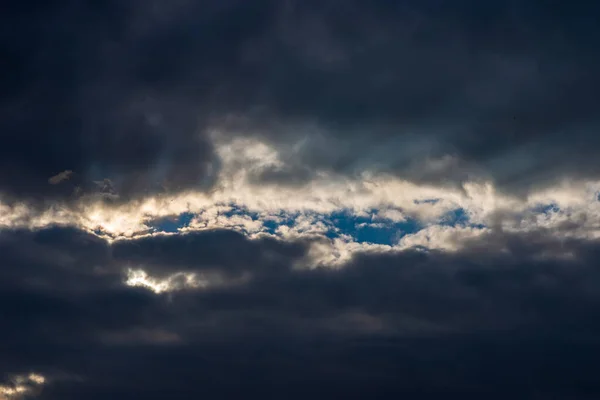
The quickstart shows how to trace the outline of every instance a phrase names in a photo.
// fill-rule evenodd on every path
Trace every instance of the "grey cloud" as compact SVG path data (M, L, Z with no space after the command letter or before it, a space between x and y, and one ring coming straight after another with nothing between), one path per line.
M205 189L215 183L219 165L206 131L217 126L229 136L256 136L277 146L291 166L288 174L265 173L259 180L303 182L320 169L351 175L366 170L390 172L413 181L452 184L479 177L491 178L503 189L520 192L564 178L597 178L600 169L596 158L598 119L598 30L592 18L600 11L594 3L577 1L565 6L536 1L525 4L511 1L487 2L464 1L457 5L441 2L309 2L260 0L252 3L238 1L167 4L135 1L74 4L56 1L28 13L14 4L5 15L8 74L14 77L3 92L0 123L4 133L0 183L4 192L17 197L63 197L73 190L42 184L57 171L72 169L86 182L111 178L123 200L163 190ZM454 161L449 168L438 170L430 166L449 157ZM79 34L67 35L63 28L69 26ZM292 152L302 140L307 145Z
M73 173L73 171L69 170L65 170L49 178L48 182L51 184L55 185L60 183L69 179Z
M495 234L472 242L465 250L455 253L408 251L397 254L362 254L337 269L298 270L292 267L305 245L264 240L250 240L234 232L208 231L198 235L144 238L112 246L93 236L73 229L55 228L34 232L4 231L1 236L3 277L0 287L2 327L0 373L34 370L49 376L76 375L80 380L57 380L45 386L40 399L112 398L186 398L199 395L210 398L232 398L242 394L265 397L273 393L289 398L375 395L377 399L420 394L426 398L448 395L531 398L534 394L564 398L592 398L599 392L593 366L600 351L596 338L600 328L595 320L600 304L596 288L600 278L596 265L599 250L597 244L580 240L558 241L544 233L524 235ZM246 270L253 276L243 284L183 291L160 295L123 285L124 269L130 261L138 262L158 277L180 270L201 271L210 266L219 271ZM574 254L571 259L539 258L546 250L559 247Z
M131 24L147 6L136 2L106 2L101 5L55 1L41 7L30 7L30 13L12 4L3 15L3 40L9 49L5 64L6 75L14 77L3 92L0 108L0 124L3 134L0 186L4 194L13 197L41 200L71 196L72 189L59 185L47 186L48 176L67 169L77 171L79 186L91 185L94 180L110 178L124 199L155 191L159 183L168 180L177 190L209 184L207 169L214 158L210 144L203 134L202 123L203 103L188 100L183 92L172 93L159 86L135 80L141 71L127 71L135 64L166 60L169 56L157 54L144 61L144 47L160 47L161 33L154 40ZM77 34L66 33L63 29L66 25ZM171 60L175 65L183 60ZM172 46L166 43L164 50Z
M323 170L334 176L352 176L366 170L391 173L416 182L455 185L468 179L490 178L502 189L518 194L563 178L598 178L598 58L598 6L592 2L442 1L397 2L377 1L140 1L72 2L55 0L43 2L10 1L0 19L0 36L6 51L0 105L0 194L12 201L37 200L44 208L53 201L79 198L72 193L103 196L116 203L151 194L209 188L216 183L220 164L208 132L217 127L224 139L257 138L277 148L285 166L255 172L252 183L301 184ZM0 376L36 371L50 378L39 399L290 398L525 398L592 399L600 395L596 365L600 355L598 243L558 237L557 232L505 233L493 226L490 233L474 238L454 254L430 250L359 254L338 268L298 269L309 253L311 242L247 237L238 232L215 230L108 242L74 228L53 227L37 230L0 230ZM216 273L235 283L158 294L125 284L127 268L140 268L160 279L179 272Z
M226 230L214 230L171 236L154 236L131 241L125 240L116 242L112 247L113 258L118 262L141 267L148 272L161 277L178 272L215 270L224 274L234 276L245 272L256 273L274 273L289 268L290 264L306 255L308 244L303 242L289 243L267 237L250 241L242 233Z
M272 129L266 124L263 135L284 149L309 136L308 145L290 160L310 166L353 174L364 169L392 172L412 180L431 182L460 182L476 176L493 178L503 189L526 190L535 185L542 186L564 176L592 178L597 176L594 132L598 127L595 69L599 63L594 47L599 35L586 18L599 10L573 5L566 19L560 19L561 10L548 8L537 1L526 7L512 3L500 2L477 6L469 1L459 6L432 8L411 4L381 9L356 3L344 14L337 8L299 6L293 20L298 25L314 16L337 33L338 46L346 53L346 62L325 70L309 66L300 59L280 57L279 48L274 45L266 57L274 81L264 100L270 111L264 120L281 118L285 123ZM460 170L442 171L439 175L426 173L425 158L439 159L448 156L455 157L461 164ZM304 123L319 125L322 130L314 136ZM307 39L304 44L318 46L318 42ZM291 130L290 136L280 134L283 129Z

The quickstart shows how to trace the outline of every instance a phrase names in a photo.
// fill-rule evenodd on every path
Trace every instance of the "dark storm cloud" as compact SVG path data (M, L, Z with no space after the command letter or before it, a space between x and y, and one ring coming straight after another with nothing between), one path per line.
M126 330L130 327L152 326L152 319L160 317L160 306L156 299L148 293L123 288L122 284L123 272L111 267L109 246L106 242L86 233L74 229L62 228L49 228L38 232L18 231L0 231L0 278L0 323L3 327L0 342L0 376L40 369L62 374L66 373L77 374L76 370L62 371L63 364L74 357L95 341L96 336L103 331Z
M595 316L600 311L598 246L584 241L558 241L545 235L494 235L472 243L469 249L455 254L409 251L397 254L359 255L340 269L297 270L292 267L299 254L294 245L251 240L221 231L207 232L198 235L149 238L114 247L86 233L66 228L51 228L35 232L3 231L0 237L2 260L0 358L0 375L35 371L51 378L39 399L114 398L231 398L245 396L304 398L360 397L395 398L402 395L436 399L443 395L529 398L542 397L591 399L599 393L595 363L600 354L599 329ZM160 295L121 284L127 257L151 264L150 271L204 270L208 264L226 272L238 265L252 274L251 279L239 285L210 287ZM539 258L553 248L571 253L571 259ZM256 257L251 253L280 254L278 261L267 261L268 256ZM277 273L264 270L264 262L278 262Z
M304 3L289 9L279 34L290 41L287 53L272 42L258 60L268 60L270 77L263 97L267 110L265 120L282 118L282 125L273 127L270 139L276 142L300 139L312 132L303 122L321 124L321 132L310 137L300 149L283 157L300 158L310 166L351 173L366 169L391 171L414 180L435 181L460 181L476 175L491 176L502 186L514 189L555 179L557 174L597 178L598 168L595 156L599 81L597 77L599 33L591 16L600 15L597 6L580 2L558 7L542 2L435 2L369 2L325 2L318 8ZM444 165L441 172L427 165L426 159L447 156L457 157L450 165ZM292 138L280 134L287 123L294 124Z
M0 18L2 85L0 89L0 193L11 199L56 200L92 193L115 203L149 193L211 187L220 167L207 131L220 127L226 137L255 136L276 146L286 166L251 172L254 183L296 184L310 179L318 169L349 176L364 170L388 171L415 181L453 183L488 175L505 189L516 191L562 178L599 178L598 138L600 71L598 7L594 2L367 1L206 1L104 1L9 1ZM592 399L600 395L596 365L600 355L598 243L553 237L557 231L507 235L496 230L475 239L455 253L416 250L392 254L359 254L339 268L300 269L310 259L309 242L247 237L237 232L218 230L108 242L74 228L52 227L40 230L0 230L0 377L34 371L50 377L40 399L51 399L326 398L383 398L416 397ZM155 278L181 272L218 274L223 282L161 294L124 285L128 268L141 268Z
M153 275L157 274L161 276L175 272L189 271L216 270L223 273L234 275L249 271L256 272L260 270L264 272L276 273L281 266L288 267L290 262L305 255L308 248L308 243L288 243L269 238L264 238L253 241L249 241L242 233L228 230L214 230L181 235L165 236L161 235L134 240L125 240L116 242L113 246L113 256L117 260L139 266Z
M174 190L210 184L210 165L213 160L211 146L204 137L201 120L207 111L201 101L189 100L182 85L170 85L168 79L190 78L177 69L190 67L183 58L177 59L166 54L178 40L175 26L163 31L159 24L148 32L146 25L152 26L157 17L147 13L150 3L131 1L88 2L54 1L36 4L10 1L2 16L2 37L7 51L3 61L4 81L0 106L0 128L2 132L0 187L11 196L70 196L74 188L69 185L48 185L48 179L64 170L73 170L78 178L72 185L91 185L94 180L111 179L120 193L128 197L158 190L165 181ZM180 44L190 56L202 51L193 42ZM190 91L205 91L201 81L190 81Z
M32 2L11 1L2 14L3 84L0 111L0 184L4 192L21 197L72 196L74 186L84 186L95 180L111 179L123 199L149 192L211 186L218 166L205 129L210 126L238 128L235 135L258 135L276 144L291 164L291 171L267 173L258 178L285 183L306 180L316 168L351 174L367 169L390 171L416 181L459 182L474 176L489 176L508 189L524 188L563 176L598 177L600 166L596 157L598 118L598 6L593 2L548 3L540 1L456 2L264 1L188 2L139 1L75 2L66 1ZM48 179L66 170L73 170L78 178L68 184L48 186ZM435 167L426 159L453 156L443 167ZM308 137L303 147L290 147Z

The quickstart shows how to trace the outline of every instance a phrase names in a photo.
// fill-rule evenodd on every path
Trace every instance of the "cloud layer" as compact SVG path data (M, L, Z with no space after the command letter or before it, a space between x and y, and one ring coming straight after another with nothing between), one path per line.
M600 35L597 25L600 8L592 2L492 1L244 1L132 0L100 2L56 0L9 2L0 18L4 76L0 98L0 368L0 400L284 398L519 398L593 399L600 394L595 365L600 354L598 315L600 308L600 165L598 159Z
M598 393L593 365L598 353L598 327L593 318L600 304L596 288L599 277L596 264L599 249L595 242L576 240L559 241L544 234L490 235L470 241L469 248L458 253L411 251L396 253L362 253L338 268L299 268L294 262L308 255L306 243L253 239L222 231L148 238L112 245L75 229L52 228L35 232L4 231L0 245L5 256L1 293L3 326L10 328L2 332L2 373L13 374L35 371L48 381L41 398L158 398L168 394L171 398L210 397L247 395L325 398L374 394L380 397L421 394L433 398L441 393L470 396L483 395L528 397L552 395L562 398ZM193 274L192 280L203 280L203 285L187 285L180 278L158 293L127 280L127 270L142 267L156 281L181 273ZM223 235L231 236L225 247L204 247L223 240ZM569 257L561 258L552 255L558 249Z
M505 1L482 4L466 1L456 5L430 1L395 4L384 2L277 2L260 0L250 4L238 1L218 2L105 2L103 6L56 1L40 7L11 6L4 18L8 48L7 73L13 77L4 90L2 106L2 187L10 196L70 195L76 182L83 188L95 180L111 179L125 198L156 191L209 188L219 167L211 136L216 132L222 140L250 136L268 141L285 156L285 165L261 171L255 179L287 185L313 178L321 170L352 176L363 171L388 172L411 181L456 185L477 177L490 179L505 190L521 192L565 178L598 179L595 153L598 124L597 105L598 33L593 22L598 8L590 2L576 2L567 7L535 1L526 5ZM70 185L48 186L43 183L66 170L80 178Z

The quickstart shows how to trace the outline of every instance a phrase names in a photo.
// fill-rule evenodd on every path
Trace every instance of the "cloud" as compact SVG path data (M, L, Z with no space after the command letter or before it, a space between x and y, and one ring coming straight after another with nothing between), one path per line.
M285 2L259 1L251 7L243 2L176 2L170 7L158 2L143 4L135 0L77 7L61 1L26 15L17 8L4 16L13 33L5 66L14 78L5 92L0 123L4 133L1 160L3 192L13 198L67 198L73 190L43 184L58 171L76 170L84 186L107 177L124 200L169 191L206 190L214 186L220 165L214 142L254 139L272 144L281 155L283 163L252 172L254 180L287 186L305 183L323 172L351 177L364 172L387 173L412 182L457 187L476 178L489 179L502 191L524 194L531 189L555 184L558 179L598 179L595 153L598 60L593 56L599 36L587 19L598 11L592 3L574 5L568 10L536 1L527 6L503 2L482 6L469 1L457 7L430 7L428 1L392 6L382 2L347 2L344 13L335 12L340 5L334 0L310 5L295 1ZM82 32L66 40L60 27L69 24ZM229 29L233 20L239 29L234 32Z
M326 2L319 6L310 6L293 2L279 17L284 21L263 39L258 65L266 68L260 85L264 115L257 117L242 115L237 122L223 127L224 135L232 128L234 137L252 125L251 132L274 143L285 155L295 173L286 173L283 179L269 173L262 175L267 181L294 182L290 175L306 180L306 168L354 175L365 169L393 173L408 180L420 182L463 182L477 175L490 178L505 190L528 190L531 185L544 185L560 176L593 177L597 168L585 157L578 159L576 154L588 154L577 143L590 143L590 133L598 128L592 105L599 101L590 89L598 84L591 73L598 60L586 55L598 38L597 33L580 24L587 12L597 11L574 6L568 18L560 18L560 11L537 2L528 7L498 3L484 7L468 2L452 9L446 7L428 8L428 2L412 2L394 7L375 2L367 5L354 1L345 6L346 13L335 12L338 3ZM324 42L336 62L314 56ZM538 149L534 158L527 157L534 148ZM578 137L580 142L572 141L568 137Z
M147 398L168 392L174 398L186 398L202 393L209 398L244 393L265 396L270 389L294 399L307 395L310 388L318 398L383 390L387 396L408 395L426 387L432 392L471 395L537 393L572 397L582 393L581 382L590 384L588 393L594 393L595 377L586 366L600 351L594 340L599 328L593 321L599 304L595 286L600 276L596 268L597 242L578 239L560 240L546 233L492 234L471 237L469 245L450 252L437 251L359 252L334 267L296 268L296 260L304 255L304 243L251 239L234 232L213 231L184 235L157 236L110 244L87 233L68 228L52 228L35 232L7 231L2 232L3 277L0 289L3 329L0 373L12 374L16 370L36 370L44 377L79 376L75 379L50 379L39 399L101 398L105 396ZM132 284L131 265L139 268L136 276L150 281L189 272L222 278L202 285L176 286L155 291ZM230 373L236 373L239 384L233 388L225 382ZM244 270L245 279L228 281L232 272ZM397 380L401 371L413 371L413 380ZM557 249L572 254L567 259L553 256ZM208 382L200 387L193 383L200 373Z
M69 179L73 173L73 171L69 170L65 170L49 178L48 182L53 185L55 185Z
M598 239L600 235L599 99L597 6L591 2L552 3L411 1L210 1L112 0L97 4L56 0L40 4L11 1L0 19L7 33L3 67L9 77L0 94L0 378L0 397L52 399L323 398L598 398L595 368L599 354Z
M46 383L46 379L43 376L33 373L26 375L17 375L12 377L10 385L0 385L0 399L6 400L19 399L23 399L37 393L41 390L41 386Z

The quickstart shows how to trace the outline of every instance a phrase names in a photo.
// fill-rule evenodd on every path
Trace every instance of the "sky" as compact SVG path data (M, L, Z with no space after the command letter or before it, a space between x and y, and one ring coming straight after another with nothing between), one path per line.
M0 284L0 400L305 399L600 399L600 74L600 3L591 1L493 0L204 0L9 0L0 14Z

